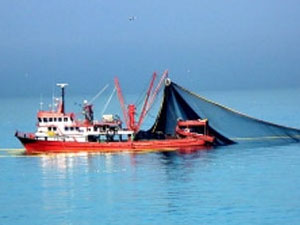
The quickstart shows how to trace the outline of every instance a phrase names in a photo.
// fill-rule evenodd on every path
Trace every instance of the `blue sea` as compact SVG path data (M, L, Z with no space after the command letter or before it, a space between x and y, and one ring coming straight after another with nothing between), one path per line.
M0 140L0 225L23 224L64 225L105 224L135 225L152 224L190 224L273 224L300 224L300 144L264 147L230 146L198 151L189 154L181 152L156 152L141 154L120 153L116 154L66 154L31 156L24 155L21 144L14 137L14 130L35 131L36 113L39 108L40 96L35 97L18 97L0 98L1 109L0 114L1 121ZM197 91L208 98L255 117L284 125L300 128L300 106L299 101L300 89L269 90ZM81 112L78 104L86 96L67 96L67 110ZM160 104L156 104L144 124L144 128L150 127ZM104 96L95 102L95 116L100 118L101 108L105 102ZM115 99L106 111L119 111L119 107ZM51 98L44 98L44 107L48 106L46 102L51 102ZM133 95L128 99L137 99L138 95Z

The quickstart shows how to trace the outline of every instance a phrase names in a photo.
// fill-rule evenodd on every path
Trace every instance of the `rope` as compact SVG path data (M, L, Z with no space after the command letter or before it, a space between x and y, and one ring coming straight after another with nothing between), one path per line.
M299 132L300 130L299 128L292 127L290 126L280 125L267 121L255 118L246 114L233 109L229 107L213 101L206 98L184 88L183 87L176 84L175 85L175 86L191 95L209 103L210 103L218 107L233 113L238 114L238 115L249 119L254 121L269 125L279 128L285 128L294 130Z
M137 108L141 105L144 100L145 102L145 94L147 90L147 85L145 85L142 91L139 95L138 99L137 100L135 103L135 104ZM139 111L138 109L137 111Z
M114 88L105 105L102 111L101 116L102 114L102 117L105 112L112 99L112 98L116 91L116 88Z
M96 100L104 91L108 88L109 84L106 84L92 99L93 100L90 100L88 104L90 104Z
M153 107L153 105L158 104L156 102L158 101L154 101L152 105L151 103L151 106L147 109L146 114L144 119L146 119L149 115L149 113ZM157 96L161 93L162 89L160 89L157 93L157 95L155 96ZM162 107L162 103L161 106L159 107ZM159 110L161 110L160 108Z

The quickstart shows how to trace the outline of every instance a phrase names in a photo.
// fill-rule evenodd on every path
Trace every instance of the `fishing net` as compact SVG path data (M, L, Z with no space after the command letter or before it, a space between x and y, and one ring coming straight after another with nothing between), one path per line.
M154 137L162 134L167 135L175 135L175 128L178 119L188 120L201 119L208 119L209 133L215 137L217 145L224 145L236 143L277 143L296 142L300 141L300 130L279 125L256 119L209 100L205 98L195 94L172 82L169 86L165 86L163 99L159 113L153 126L147 133L152 135Z

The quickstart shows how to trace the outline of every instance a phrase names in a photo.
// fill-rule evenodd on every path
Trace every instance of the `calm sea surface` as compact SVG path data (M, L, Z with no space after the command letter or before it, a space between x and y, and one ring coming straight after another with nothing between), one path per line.
M39 106L39 98L0 98L1 109L0 152L0 225L15 224L57 224L61 225L86 224L214 224L300 224L300 144L253 148L238 145L198 151L190 154L177 152L137 154L124 153L120 154L62 154L46 156L26 156L22 154L22 147L13 136L16 129L23 131L33 131L35 127L35 114ZM258 118L286 125L300 128L300 90L288 90L207 92L202 95ZM83 98L67 97L67 109L81 111L74 101L81 102ZM105 100L100 98L95 105L95 113L98 118ZM159 104L156 104L144 127L150 127ZM107 111L117 111L118 105L114 102ZM129 97L135 99L137 95Z

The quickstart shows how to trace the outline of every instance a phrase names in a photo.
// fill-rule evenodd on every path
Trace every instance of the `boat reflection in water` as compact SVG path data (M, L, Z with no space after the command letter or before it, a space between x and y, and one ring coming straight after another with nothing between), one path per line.
M141 216L140 209L149 205L162 212L167 215L177 213L184 213L189 208L181 208L182 204L187 205L188 202L194 202L196 194L198 200L205 197L193 185L197 184L197 180L201 180L202 188L207 186L207 178L200 179L203 174L211 169L215 163L219 161L215 150L203 150L197 151L193 150L188 152L177 151L159 152L155 152L144 154L123 153L113 154L87 154L83 153L75 154L52 154L42 155L35 157L29 157L39 162L41 173L36 177L37 181L36 187L39 187L36 192L37 196L40 200L41 212L47 212L48 217L52 217L52 221L59 223L66 223L72 218L76 218L83 224L82 218L98 219L117 223L122 221L122 218L130 216L130 224L137 224L141 217L135 219L133 215L137 213ZM143 216L150 219L150 214L144 211ZM119 217L114 217L111 212L119 212Z

